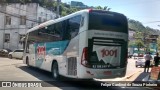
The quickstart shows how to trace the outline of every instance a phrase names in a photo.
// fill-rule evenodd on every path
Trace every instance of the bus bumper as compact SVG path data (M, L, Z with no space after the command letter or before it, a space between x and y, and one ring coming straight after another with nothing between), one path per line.
M124 77L126 73L126 68L112 69L93 69L87 68L80 71L83 73L78 73L77 77L78 75L78 78L87 79L95 78L98 79L109 79L121 77Z

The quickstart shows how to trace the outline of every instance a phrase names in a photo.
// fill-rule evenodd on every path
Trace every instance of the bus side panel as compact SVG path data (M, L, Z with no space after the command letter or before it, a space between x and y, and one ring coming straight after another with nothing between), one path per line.
M59 66L59 70L60 68L59 73L62 75L64 75L68 77L75 77L73 78L77 77L77 59L79 54L78 50L79 52L79 35L77 35L77 36L72 39L71 39L66 48L63 54L63 59L60 63Z
M63 57L61 56L66 48L69 42L68 40L64 41L51 42L45 43L36 43L35 46L35 66L42 69L49 71L51 71L52 65L52 61L55 60L59 63L60 62L63 60Z
M85 76L83 75L87 72L83 72L86 71L86 67L85 69L84 67L81 63L82 53L84 48L87 47L88 47L88 32L87 34L88 28L88 12L83 14L84 19L84 23L82 28L81 26L79 37L79 59L77 61L77 72L78 70L77 75L78 78L82 76Z
M35 66L35 49L34 44L30 44L29 47L29 65L34 66Z
M88 45L87 32L85 31L80 34L80 38L79 43L80 43L79 48L79 57L80 57L77 63L78 77L84 76L86 72L83 71L86 71L86 67L85 69L84 67L81 63L82 56L81 58L83 50L83 48L88 47Z

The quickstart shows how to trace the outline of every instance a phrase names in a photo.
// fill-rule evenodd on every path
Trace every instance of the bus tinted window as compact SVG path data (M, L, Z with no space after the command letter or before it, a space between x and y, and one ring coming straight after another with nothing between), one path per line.
M36 43L51 42L63 40L69 40L73 38L78 34L80 26L81 19L81 15L77 15L79 16L76 16L66 20L53 24L39 29L31 32L29 34L28 42L31 43Z
M29 33L29 39L28 40L33 43L49 42L54 42L55 41L62 40L62 36L61 31L62 33L61 29L62 31L62 27L61 23L56 23L56 24L45 27L34 31L31 33Z
M75 17L74 17L70 19L69 20L69 29L68 27L71 37L72 38L73 38L78 34L80 26L81 16L80 15Z
M79 15L74 17L73 17L64 21L63 22L63 40L69 40L75 37L79 32L80 25L81 19L81 15Z
M89 15L89 30L102 30L111 31L122 32L126 33L128 30L127 21L126 17L120 14L116 13L103 11L98 11L94 10L90 12Z

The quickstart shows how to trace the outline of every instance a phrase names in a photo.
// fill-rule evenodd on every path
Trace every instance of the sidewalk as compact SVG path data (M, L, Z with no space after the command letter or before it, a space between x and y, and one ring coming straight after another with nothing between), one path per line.
M148 74L149 76L149 73L145 73L141 71L139 71L123 79L123 81L142 81L142 79L146 77Z
M93 80L100 81L133 81L143 72L140 70L135 72L134 72L126 76L121 78L109 79L95 79ZM143 78L148 75L147 73L143 74L145 75L140 75L142 76L137 79L137 80L142 81ZM146 74L147 74L147 75L146 75Z

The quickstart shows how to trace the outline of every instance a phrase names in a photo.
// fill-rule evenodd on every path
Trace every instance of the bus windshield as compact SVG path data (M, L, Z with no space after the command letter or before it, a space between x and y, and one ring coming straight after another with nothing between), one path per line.
M128 27L126 17L125 17L121 14L110 12L102 11L92 10L89 14L89 30L101 30L112 31L121 32L128 33Z

